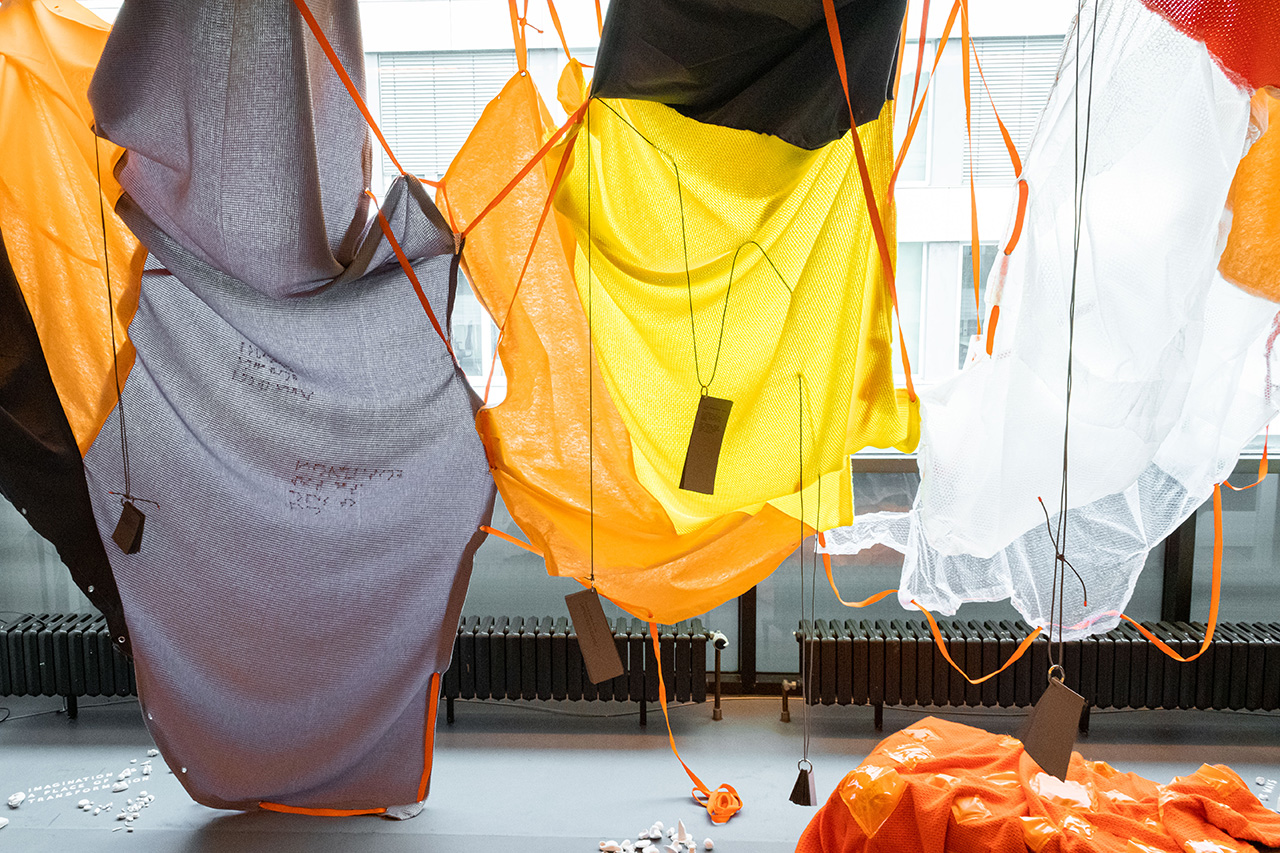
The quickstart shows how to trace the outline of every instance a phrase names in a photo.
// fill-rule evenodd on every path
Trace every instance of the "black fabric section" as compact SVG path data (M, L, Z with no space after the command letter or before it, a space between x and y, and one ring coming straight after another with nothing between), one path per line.
M0 492L20 510L34 530L52 543L86 597L106 616L118 648L129 653L129 644L118 590L93 516L81 456L47 367L39 338L0 234Z
M843 136L849 129L848 115L820 0L614 0L609 6L592 85L592 95L662 102L691 118L711 124L772 134L804 149L817 149ZM905 0L837 0L836 5L855 116L859 125L876 119L891 93Z

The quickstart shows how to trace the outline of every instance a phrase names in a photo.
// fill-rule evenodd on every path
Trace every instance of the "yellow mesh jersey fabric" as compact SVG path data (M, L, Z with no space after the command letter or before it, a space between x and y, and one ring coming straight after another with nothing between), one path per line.
M891 303L881 270L851 143L847 137L815 151L802 150L775 137L697 122L660 103L596 99L591 103L582 135L591 141L590 155L580 139L574 166L556 203L575 228L574 273L581 303L588 306L595 348L606 386L630 436L637 479L658 499L678 532L696 531L728 512L756 513L767 503L799 519L800 453L805 459L805 520L823 529L848 523L851 513L847 455L866 446L913 448L906 407L899 404L892 381ZM701 390L700 380L711 395L733 401L712 496L678 488ZM881 208L890 212L887 230L892 234L892 207L883 200L892 167L892 104L886 104L880 118L859 128Z
M768 450L758 464L785 466L780 493L708 514L703 525L679 530L661 499L642 482L630 430L599 361L590 361L587 314L574 274L574 262L585 255L576 235L585 233L585 222L574 218L571 189L565 189L568 213L552 211L536 245L529 247L564 149L563 145L496 206L467 237L463 258L475 291L504 332L499 350L510 389L501 404L481 410L477 422L496 482L509 511L534 546L544 554L550 574L587 580L593 572L598 591L638 617L669 623L700 614L760 582L796 547L802 529L798 519L766 501L798 503L798 392L792 368L779 395L788 425L778 429L788 440L782 447ZM530 79L517 74L488 106L444 178L440 202L458 230L467 227L555 130ZM835 427L822 422L816 389L826 381L818 370L808 380L816 430L835 433L840 446L849 422L866 435L868 427L898 417L900 434L909 440L906 418L885 403L848 405ZM839 512L845 461L841 455L823 486L823 503ZM807 448L806 518L814 520L819 455ZM743 295L776 298L758 273L741 270ZM833 353L818 362L833 375L870 371ZM887 304L879 298L876 319L866 310L859 316L888 334ZM686 419L669 427L683 454L691 423ZM712 394L735 367L726 348ZM633 204L646 190L635 182L623 198L608 203ZM883 384L892 403L887 345L883 342ZM571 152L570 182L586 159L582 149ZM820 338L839 317L814 317ZM758 323L786 323L786 311L775 309ZM761 261L744 251L738 262L753 271ZM866 221L861 206L850 200L849 218ZM855 171L845 192L862 196ZM684 331L689 334L687 296L682 286ZM751 306L732 297L731 313ZM697 383L684 393L697 406ZM625 160L604 167L626 173ZM750 408L735 400L735 417ZM888 158L887 139L875 149ZM600 219L593 210L593 233Z
M94 145L99 144L105 216L121 384L126 378L135 354L125 332L136 307L145 251L111 209L122 191L111 174L124 149L96 139L86 93L110 27L73 1L49 6L37 0L12 0L0 6L0 196L0 225L14 270L41 340L50 374L82 455L92 442L116 403L106 281L103 272L103 233Z

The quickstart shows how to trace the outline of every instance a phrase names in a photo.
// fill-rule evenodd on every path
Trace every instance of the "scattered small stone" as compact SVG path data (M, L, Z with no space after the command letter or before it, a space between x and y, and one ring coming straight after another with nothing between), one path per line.
M87 799L82 799L77 803L78 807L82 808L88 805L92 805L91 801Z
M673 844L665 847L664 849L664 853L683 853L678 845Z
M1258 786L1264 785L1266 781L1263 776L1258 776L1255 781Z
M141 799L147 798L149 796L147 791L143 790L138 792L138 798Z
M130 764L136 764L139 762L138 761L135 757L134 759L130 759Z
M660 835L665 829L664 824L660 821L656 821L653 825L654 829L655 827Z
M117 827L112 830L112 832L120 831L126 829L124 828L126 827L122 826L121 827Z
M123 792L129 789L129 782L121 780L114 783L112 787L112 792Z
M605 853L620 853L621 848L615 840L609 840L601 849Z
M132 833L134 830L135 829L131 826L128 826L127 828L127 832Z
M158 749L152 748L147 751L146 755L149 757L155 757L160 754Z
M16 809L26 800L27 796L25 792L20 791L8 797L7 803L10 809Z
M7 826L9 822L9 818L0 817L0 830Z
M126 819L128 813L123 811L118 813L116 819L122 821Z
M708 851L713 850L714 848L714 843L712 839L708 837L704 840L703 844L703 848Z

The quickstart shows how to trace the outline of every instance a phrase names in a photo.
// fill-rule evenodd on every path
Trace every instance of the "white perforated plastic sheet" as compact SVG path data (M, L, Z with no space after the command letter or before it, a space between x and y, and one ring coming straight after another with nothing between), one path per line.
M1058 77L1025 162L1030 195L1022 239L1011 256L1002 256L987 283L986 304L999 301L1001 313L991 358L983 351L952 380L922 391L921 485L910 513L874 513L826 534L828 553L855 553L878 542L905 552L900 598L949 615L964 602L1009 599L1031 625L1049 624L1055 550L1038 497L1049 507L1056 530L1062 468L1070 299L1073 265L1077 97L1081 161L1089 122L1081 242L1077 272L1070 430L1066 555L1088 586L1088 607L1076 578L1067 575L1062 635L1071 639L1115 627L1149 551L1199 506L1232 468L1242 448L1276 413L1269 338L1277 320L1276 305L1228 285L1215 271L1228 223L1222 214L1231 180L1248 141L1249 95L1230 82L1206 51L1137 1L1099 3L1095 52L1092 3L1082 12L1078 74L1074 30L1067 37Z

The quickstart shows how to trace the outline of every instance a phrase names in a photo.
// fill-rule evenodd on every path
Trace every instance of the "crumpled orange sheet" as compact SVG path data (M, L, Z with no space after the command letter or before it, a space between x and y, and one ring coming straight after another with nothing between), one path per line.
M1239 776L1223 765L1208 765L1165 786L1074 753L1065 783L1041 771L1017 739L934 718L928 718L883 740L858 768L846 776L800 837L796 853L850 853L873 850L888 853L987 853L1058 853L1062 851L1115 851L1119 853L1225 853L1253 849L1247 840L1280 847L1280 816L1263 805Z

